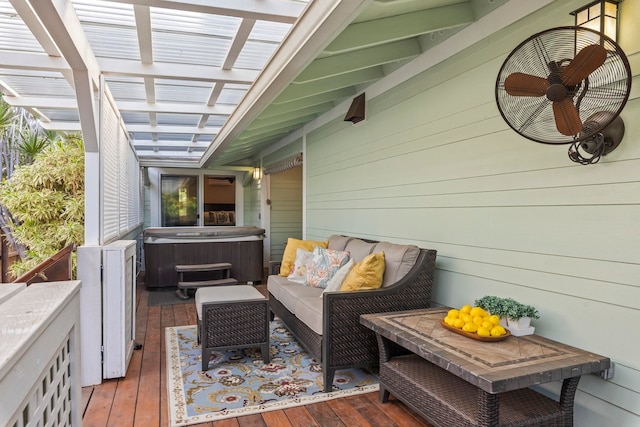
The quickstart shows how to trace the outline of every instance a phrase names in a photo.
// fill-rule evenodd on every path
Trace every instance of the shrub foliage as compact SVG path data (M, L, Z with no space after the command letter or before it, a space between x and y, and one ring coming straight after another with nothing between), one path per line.
M81 138L77 136L67 136L48 145L40 152L35 155L32 164L20 166L14 171L10 179L5 179L0 186L0 203L10 211L13 217L10 224L13 236L17 242L23 244L27 249L27 258L13 264L10 273L17 277L72 243L81 245L84 238L84 148Z

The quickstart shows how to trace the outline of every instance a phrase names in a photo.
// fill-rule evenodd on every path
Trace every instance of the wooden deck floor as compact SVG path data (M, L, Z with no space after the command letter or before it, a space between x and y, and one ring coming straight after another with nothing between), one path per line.
M197 323L194 303L148 307L148 292L142 282L138 286L136 342L142 344L142 349L134 351L126 377L107 381L97 386L83 388L83 404L85 408L83 419L83 427L119 427L138 426L142 427L169 426L166 389L164 328L170 326L188 325ZM295 426L305 427L316 426L349 426L430 426L398 400L393 400L385 404L378 403L378 392L331 400L289 409L272 411L209 423L196 424L203 427L260 426L278 427ZM257 285L258 289L265 293L264 285Z

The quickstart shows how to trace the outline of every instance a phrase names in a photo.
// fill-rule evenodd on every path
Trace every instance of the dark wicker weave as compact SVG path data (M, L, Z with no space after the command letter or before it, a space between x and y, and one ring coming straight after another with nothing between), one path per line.
M266 299L252 300L246 300L202 303L202 318L198 325L198 333L200 338L202 350L202 370L207 371L212 350L261 346L264 363L269 363L269 313Z
M575 394L580 377L569 378L564 380L559 403L531 389L527 388L496 394L490 394L418 356L414 354L397 356L389 341L380 337L380 401L387 402L391 393L433 424L444 426L487 426L514 427L525 426L556 427L573 425L573 405Z
M375 332L361 325L359 319L361 314L428 308L430 304L436 256L436 250L421 249L415 264L406 276L393 285L378 290L328 293L323 296L323 335L318 335L294 315L274 297L270 294L269 303L271 311L283 321L302 346L317 360L322 364L324 387L325 392L331 392L335 370L358 367L373 367L379 364L378 347ZM271 272L278 271L276 266L272 265Z

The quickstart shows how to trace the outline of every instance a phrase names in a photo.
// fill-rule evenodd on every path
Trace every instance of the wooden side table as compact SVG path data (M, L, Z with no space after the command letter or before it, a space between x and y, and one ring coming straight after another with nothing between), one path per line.
M361 315L361 323L376 332L380 349L380 397L384 403L391 393L435 425L478 426L572 426L574 397L581 375L600 372L609 368L610 359L535 335L516 337L512 336L497 342L483 342L470 339L443 328L440 323L449 307L410 311ZM553 381L563 381L559 402L544 396L528 387ZM396 344L407 350L401 355Z

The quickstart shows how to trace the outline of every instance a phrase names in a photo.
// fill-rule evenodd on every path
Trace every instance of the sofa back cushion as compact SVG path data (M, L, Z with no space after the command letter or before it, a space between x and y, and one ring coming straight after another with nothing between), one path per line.
M384 252L385 260L385 269L382 287L386 287L395 283L407 274L415 264L420 253L420 248L414 245L401 245L388 242L368 243L363 240L354 237L337 235L333 235L328 238L328 248L349 251L351 256L356 262L360 262L367 256L373 253Z
M357 238L353 237L337 235L333 235L328 238L328 248L333 250L348 251L350 254L350 258L353 258L357 262L361 262L364 258L372 253L377 243L369 243Z
M372 253L375 247L376 243L369 243L357 238L354 238L348 242L344 250L349 252L351 257L356 261L356 263L360 262L366 257Z
M338 235L331 235L328 239L328 244L327 248L330 249L344 251L346 246L348 242L354 239L353 237Z
M385 269L382 287L385 287L394 284L407 274L415 264L420 253L420 249L414 245L403 245L386 242L379 242L375 248L374 252L384 252L385 256Z

